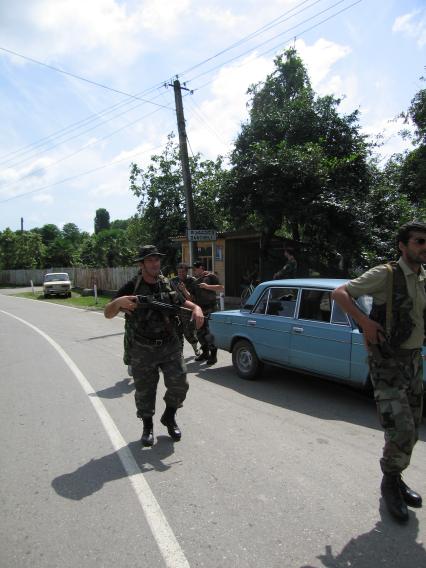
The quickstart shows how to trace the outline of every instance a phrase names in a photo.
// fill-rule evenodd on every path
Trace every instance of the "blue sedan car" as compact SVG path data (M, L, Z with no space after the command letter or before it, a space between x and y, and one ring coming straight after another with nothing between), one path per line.
M367 356L362 334L356 324L331 298L331 292L347 281L338 279L293 279L268 281L258 285L242 309L216 312L211 315L209 326L219 348L231 352L233 365L240 378L253 379L259 376L265 363L300 371L365 388L369 387L369 372L366 360ZM371 297L365 296L356 301L362 310L369 314L372 302Z

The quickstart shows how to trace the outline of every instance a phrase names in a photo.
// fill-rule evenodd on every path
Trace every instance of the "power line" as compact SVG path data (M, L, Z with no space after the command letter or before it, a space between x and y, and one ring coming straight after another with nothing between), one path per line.
M63 162L68 159L73 157L78 154L82 151L90 147L92 147L109 138L121 131L132 126L143 119L156 113L162 109L157 109L136 119L134 119L132 123L129 123L122 127L116 130L93 142L87 144L70 154L63 157L45 167L42 167L36 170L33 170L10 183L2 186L2 189L5 189L16 184L24 179L34 176L39 173L43 173L58 164Z
M108 86L91 80L45 63L13 51L0 46L0 50L37 64L66 75L105 89L116 93L121 94L133 99L140 100L146 103L154 104L156 106L167 108L162 105L153 102L142 98Z
M314 19L325 12L346 1L347 0L340 0L330 6L297 24L270 38L243 52L200 74L185 81L189 83L219 68L256 50L264 45L285 34ZM302 33L306 33L319 25L332 18L353 6L361 2L363 0L357 0L357 1L333 15L297 35L301 35Z
M80 132L55 144L44 150L35 153L31 152L24 158L19 161L9 165L8 168L14 168L24 163L29 159L34 159L35 157L53 149L60 145L75 139L87 133L112 120L120 117L144 105L146 103L140 103L124 111L87 129ZM58 160L55 164L63 160L76 154L85 148L98 143L110 137L144 118L162 110L161 108L158 108L142 117L134 119L132 124L128 124L97 140L93 143L90 143L82 147L71 155L69 155L62 159Z
M130 105L133 101L126 99L110 107L108 107L79 121L61 129L51 134L21 148L4 155L0 165L5 165L12 161L14 157L21 156L27 154L28 157L34 157L34 152L39 148L74 131L84 127L119 109L124 106ZM98 124L79 133L74 136L64 139L49 147L35 154L36 155L52 149L64 143L74 139L110 121L145 104L143 101L124 111L98 123ZM21 162L16 162L7 166L9 167L17 167ZM154 99L164 94L159 93ZM170 110L174 109L169 105Z
M179 75L183 75L200 66L226 52L242 44L256 36L289 19L314 6L322 0L316 0L298 12L286 18L290 14L305 4L310 0L303 0L303 1L267 23L216 54L184 71ZM0 48L1 50L23 58L61 73L63 73L101 87L105 88L114 92L119 92L126 95L126 97L136 98L141 101L141 95L146 94L164 84L164 81L136 95L131 95L122 91L117 90L80 76L63 70L5 48ZM33 144L3 156L5 158L16 153L20 153ZM66 128L76 129L81 122L80 121ZM45 137L35 144L42 144L42 141L47 141L50 137ZM111 111L123 103L119 103L110 107ZM101 111L101 115L105 112L110 112L108 108ZM86 119L90 122L96 118L83 119L83 124ZM55 137L60 134L54 134ZM127 104L126 100L123 104Z
M122 162L130 159L140 155L145 155L146 153L156 151L163 147L161 145L150 149L143 152L137 152L134 154L120 160L117 160L92 169L61 180L57 182L40 187L36 189L19 194L3 200L0 200L0 204L8 202L22 197L42 191L51 187L54 187L63 183L67 182L72 181L80 177L99 171L108 167L113 166Z

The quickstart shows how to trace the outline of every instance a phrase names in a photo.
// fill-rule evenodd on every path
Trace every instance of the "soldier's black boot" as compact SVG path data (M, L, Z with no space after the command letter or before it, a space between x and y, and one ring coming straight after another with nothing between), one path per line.
M153 422L152 417L146 417L148 418L143 418L143 431L141 439L141 443L143 447L152 447L154 442L153 431Z
M399 486L402 496L402 497L406 504L412 507L417 508L422 508L422 497L416 492L406 485L402 479L399 475Z
M217 349L216 347L212 347L211 349L210 347L210 354L206 362L207 365L212 365L216 363L217 361Z
M209 357L209 351L207 346L201 346L201 353L193 359L196 361L204 361L208 359Z
M178 426L175 420L176 409L171 407L167 406L160 420L163 425L167 427L168 433L171 438L175 441L179 441L181 438L181 431Z
M381 492L387 508L390 514L396 519L401 522L407 522L409 518L407 506L403 498L399 483L401 477L397 474L384 474L381 484Z

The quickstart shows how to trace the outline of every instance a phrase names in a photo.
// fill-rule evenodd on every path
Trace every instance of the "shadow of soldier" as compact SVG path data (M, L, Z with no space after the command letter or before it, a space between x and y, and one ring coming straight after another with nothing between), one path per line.
M420 568L426 566L426 551L422 544L416 541L418 535L419 523L415 513L410 510L410 519L406 525L399 524L392 519L387 512L382 498L381 497L379 509L381 518L372 530L368 532L350 540L344 547L341 552L334 555L330 545L326 545L324 554L317 557L326 568L378 568L382 567L391 568ZM313 568L306 565L300 568Z
M123 397L125 395L131 393L134 389L134 384L130 378L126 378L116 382L114 386L108 387L104 389L97 391L88 395L92 397L97 396L99 397L110 399Z
M179 461L166 464L162 461L174 453L174 442L167 436L158 436L156 444L149 450L141 451L140 441L132 442L119 450L98 459L92 459L72 472L61 475L52 480L51 485L58 495L68 499L80 500L100 490L106 483L120 479L129 475L121 462L126 461L126 455L128 449L138 468L131 474L145 473L149 471L167 471L171 466Z

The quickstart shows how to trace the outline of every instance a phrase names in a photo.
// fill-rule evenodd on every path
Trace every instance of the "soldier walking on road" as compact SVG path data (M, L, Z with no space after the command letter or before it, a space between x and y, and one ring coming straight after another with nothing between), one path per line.
M201 308L171 289L168 279L161 275L161 254L154 245L147 245L141 248L139 256L135 261L139 263L141 274L128 282L118 291L114 299L105 306L104 315L109 319L114 317L120 312L127 314L126 328L131 364L135 386L135 400L138 417L143 420L142 446L152 446L154 442L153 433L153 416L155 412L156 395L160 368L163 373L166 390L164 398L167 407L160 420L166 427L171 438L176 441L181 440L181 432L175 420L176 410L182 406L189 388L186 376L186 367L183 358L177 333L177 317L163 311L149 308L149 302L155 300L174 306L182 306L191 310L197 329L202 326L204 319ZM147 299L148 307L139 307L137 295L143 296Z
M188 265L184 263L177 264L177 277L173 278L172 281L173 287L178 289L185 299L191 300L192 297L189 291L195 282L195 278L188 275ZM199 356L200 352L197 345L198 341L196 329L192 320L184 316L179 319L181 324L178 330L178 333L181 341L182 351L184 344L184 337L191 345L194 351L195 356Z
M193 262L194 274L196 279L191 288L191 293L194 300L201 308L205 317L203 325L198 331L198 339L201 345L201 354L194 359L197 361L206 361L206 365L214 365L217 361L217 348L210 333L208 323L208 316L217 309L216 293L224 290L223 284L221 285L217 276L210 272L206 271L204 262L200 261Z
M400 475L409 465L422 417L423 395L423 361L421 352L425 337L426 309L426 273L422 265L426 262L426 223L413 222L402 226L398 232L397 241L401 256L398 261L374 267L359 277L336 289L332 295L335 300L362 328L369 355L370 374L381 424L385 432L385 443L380 463L383 474L381 492L388 510L397 520L405 522L409 519L407 506L422 507L422 499L420 495L408 487ZM369 316L365 315L352 300L369 293L373 298L373 306Z

